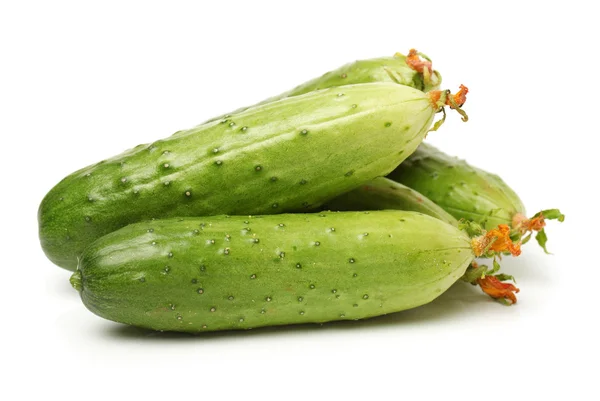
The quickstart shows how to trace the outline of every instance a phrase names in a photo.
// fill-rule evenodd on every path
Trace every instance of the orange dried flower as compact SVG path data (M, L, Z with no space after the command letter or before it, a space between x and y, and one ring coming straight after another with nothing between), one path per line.
M527 218L523 215L519 213L513 217L512 223L514 228L518 230L523 236L526 232L535 231L541 231L546 225L545 218L542 213L538 216L531 219Z
M416 49L410 49L407 57L406 58L406 62L409 67L414 70L420 73L423 73L426 67L430 74L432 71L432 65L431 61L425 60L420 57Z
M482 236L476 237L471 240L471 245L476 256L481 256L488 250L496 252L501 252L508 251L514 256L518 256L521 254L520 243L514 244L510 238L510 227L505 224L501 224L496 228L491 230Z
M504 283L500 281L497 277L493 276L485 276L485 277L477 279L477 282L483 291L487 294L496 299L502 298L514 304L517 300L515 293L518 293L520 290L511 283Z
M466 101L466 96L469 91L467 87L461 84L458 92L454 95L449 93L445 99L444 104L454 108L453 103L458 107L462 106ZM435 109L444 105L439 105L443 90L439 90L429 91L428 94L433 105ZM449 101L450 96L454 102Z
M466 96L468 92L469 91L467 87L461 84L459 88L459 90L456 94L452 95L454 101L456 105L460 107L461 106L466 102ZM452 105L448 102L447 100L447 105Z

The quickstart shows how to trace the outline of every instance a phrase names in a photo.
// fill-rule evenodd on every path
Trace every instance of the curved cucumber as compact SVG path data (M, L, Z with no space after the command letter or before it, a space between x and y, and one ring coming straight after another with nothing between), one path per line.
M318 214L288 214L257 216L218 216L197 218L158 220L134 224L102 237L87 248L71 281L88 309L106 319L156 330L195 332L231 329L244 329L275 325L361 319L412 308L432 301L461 277L474 257L469 238L465 233L442 221L416 212L396 211L328 212Z
M451 215L435 203L418 192L397 182L384 177L379 177L351 191L337 197L327 202L322 208L337 211L385 210L387 209L396 210L416 211L439 219L457 227L459 222Z
M431 145L423 143L419 148L391 173L387 177L403 184L423 194L456 218L474 221L480 224L487 230L493 229L500 224L512 225L513 218L517 213L525 215L525 208L518 196L499 176L469 165L466 161L447 155Z
M257 104L258 105L286 98L305 94L315 90L356 84L380 82L394 83L409 86L424 92L439 89L441 82L441 76L438 71L428 69L421 72L417 71L407 63L407 56L397 53L393 56L354 61L306 82L294 88L279 95L271 97ZM238 113L247 109L247 107L238 109L233 113ZM418 59L419 55L415 52L411 57ZM221 116L208 121L225 118Z
M325 201L378 176L385 175L416 149L432 123L437 107L426 94L410 87L387 83L371 83L313 92L251 108L222 120L204 124L148 145L142 145L109 159L82 169L66 177L48 193L41 203L38 215L40 240L45 253L57 265L74 270L81 251L94 240L123 226L146 219L223 214L271 214L317 207Z

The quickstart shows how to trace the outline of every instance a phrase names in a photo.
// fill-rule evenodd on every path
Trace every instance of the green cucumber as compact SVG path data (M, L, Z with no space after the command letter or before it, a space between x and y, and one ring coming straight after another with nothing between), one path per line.
M56 264L67 269L75 270L80 252L94 240L125 225L151 218L158 218L229 214L270 214L308 209L390 171L415 150L426 134L446 98L436 102L432 101L433 92L426 94L411 87L387 83L369 83L321 90L254 107L219 121L204 124L147 145L141 145L109 159L82 169L66 177L49 192L41 203L38 214L41 245L48 258Z
M397 182L384 177L379 177L353 190L339 196L327 202L322 209L337 211L385 210L402 210L419 212L439 219L457 227L459 222L451 215L435 203L418 192Z
M418 212L441 220L451 225L465 230L469 236L474 239L474 246L485 249L491 242L480 239L488 234L481 226L470 224L465 226L435 203L418 192L397 182L384 177L379 177L359 187L327 202L324 206L324 210L344 211L401 210ZM511 284L503 283L501 281L514 278L503 273L498 274L500 266L495 260L491 268L485 265L478 265L474 263L461 278L464 281L481 286L482 290L505 304L511 304L516 302L516 296L512 293L519 290ZM502 234L497 229L494 233ZM477 256L494 256L495 255L481 255ZM498 235L494 235L498 241ZM483 246L477 246L480 242Z
M306 82L293 89L267 99L257 104L259 105L286 98L305 94L316 90L347 85L366 83L383 82L394 83L409 86L424 92L438 89L441 82L441 76L439 72L432 69L430 60L426 56L411 49L408 56L398 53L391 57L385 57L354 61ZM418 64L427 63L426 67L417 68L411 60ZM248 108L241 108L230 114L238 113ZM212 121L224 118L224 115L208 120ZM425 57L425 61L421 60L419 56Z
M432 301L461 277L474 257L469 237L457 228L433 217L414 212L400 211L376 211L372 212L325 212L318 214L289 214L254 216L218 216L195 218L155 220L131 225L102 237L90 245L81 256L78 269L71 278L71 284L79 291L83 302L90 311L106 319L154 330L192 332L232 329L245 329L277 325L361 319L409 309Z
M465 161L458 158L447 155L431 145L422 143L415 152L411 155L387 177L422 193L456 218L474 221L482 225L486 229L491 229L500 224L510 225L515 214L520 213L525 214L525 208L518 196L501 178L496 175L472 166Z
M529 219L525 219L526 210L519 196L497 175L472 166L465 161L448 155L429 144L422 143L415 152L411 155L390 174L388 178L405 185L423 194L457 219L476 222L488 231L500 225L506 225L514 229L513 240L520 240L523 235L532 233L526 222L534 222L542 216L541 224L545 224L543 219L557 219L563 222L564 216L556 209L542 211ZM538 227L537 240L545 250L546 236L543 227ZM525 236L524 243L530 238Z

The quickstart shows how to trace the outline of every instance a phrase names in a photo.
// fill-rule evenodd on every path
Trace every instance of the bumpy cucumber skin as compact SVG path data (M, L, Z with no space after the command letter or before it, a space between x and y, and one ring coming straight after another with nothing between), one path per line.
M100 238L87 248L71 281L81 292L81 297L87 309L106 319L154 330L194 332L233 329L246 329L265 326L361 319L412 308L432 301L460 278L474 257L466 234L441 220L415 212L397 211L325 212L318 214L290 214L255 216L217 216L197 218L158 220L134 224Z
M412 69L406 63L406 56L397 53L395 56L356 61L346 64L339 68L326 73L321 76L308 81L290 90L257 103L259 105L286 98L305 94L315 90L356 84L380 82L394 83L412 87L421 91L426 92L439 89L441 82L441 75L436 70L432 74L432 79L427 84L424 80L423 75ZM243 107L230 114L242 112L249 107ZM219 116L208 121L213 121L225 117Z
M452 225L458 226L458 221L452 216L435 203L418 192L397 182L384 177L379 177L353 190L339 196L327 202L322 208L326 210L339 211L384 210L402 210L419 212L434 217Z
M60 266L73 271L77 267L77 258L85 246L101 236L129 224L150 218L226 214L271 214L291 211L306 210L378 176L387 174L418 146L433 120L434 111L426 94L409 87L387 83L372 83L319 91L255 107L223 120L201 125L148 145L142 145L109 159L77 171L64 179L47 194L40 206L38 216L41 245L49 259Z
M390 174L388 178L401 183L422 193L457 219L464 219L474 221L481 224L488 230L496 227L500 224L512 225L512 219L516 213L526 214L525 208L518 196L499 176L472 166L463 160L449 156L430 145L422 143L417 150Z

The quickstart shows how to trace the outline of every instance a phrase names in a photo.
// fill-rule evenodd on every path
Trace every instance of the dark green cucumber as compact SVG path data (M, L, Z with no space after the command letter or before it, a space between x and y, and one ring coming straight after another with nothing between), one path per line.
M383 82L394 83L409 86L424 92L438 89L441 82L441 76L438 71L433 70L429 73L429 69L423 69L427 76L411 67L407 62L407 57L397 52L394 56L355 61L344 65L317 78L308 81L298 86L293 89L267 99L257 104L258 105L289 97L297 96L321 89L364 83ZM248 108L239 108L233 113L238 113ZM221 116L208 121L225 118Z
M412 308L432 301L461 277L474 257L468 236L455 227L435 218L415 212L399 211L375 211L371 212L325 212L318 214L289 214L254 216L219 216L195 218L158 220L134 224L100 238L86 249L71 280L89 310L105 319L156 330L194 332L233 329L244 329L276 325L361 319Z
M512 229L511 238L515 241L528 242L533 231L537 231L536 240L547 253L546 245L545 220L564 221L564 215L557 209L544 210L535 214L531 219L526 218L526 210L519 196L497 175L470 165L465 161L449 156L430 145L422 143L416 151L392 172L387 177L419 191L456 218L478 223L487 231L504 224Z
M514 216L519 213L525 215L525 207L518 196L499 176L470 165L466 161L447 155L431 145L424 143L387 177L407 186L423 194L456 218L474 221L482 225L485 229L490 230L501 224L511 225Z
M337 211L385 210L402 210L419 212L439 219L455 226L458 226L458 221L451 215L435 203L418 192L397 182L384 177L379 177L353 190L339 196L327 202L322 209Z
M39 208L39 235L44 252L55 264L71 270L76 268L78 256L92 241L125 225L151 218L229 214L269 214L308 209L374 178L388 173L417 148L431 125L438 108L427 94L410 87L387 83L371 83L322 90L254 107L221 120L201 125L148 145L142 145L109 159L82 169L66 177L47 194Z

